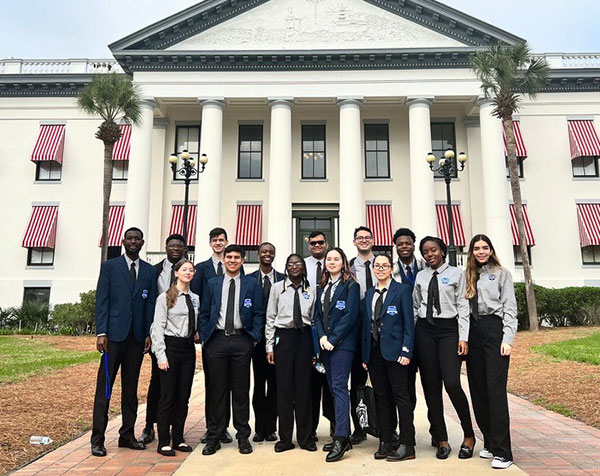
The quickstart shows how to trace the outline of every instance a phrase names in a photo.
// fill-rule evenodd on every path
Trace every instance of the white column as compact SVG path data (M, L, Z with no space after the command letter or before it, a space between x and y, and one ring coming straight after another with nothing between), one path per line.
M271 106L270 161L269 159L269 198L267 214L267 230L266 239L276 245L279 257L279 263L283 263L292 250L292 196L291 189L292 183L291 179L292 171L292 114L293 98L268 98Z
M353 230L360 225L365 225L365 206L363 198L363 179L361 125L361 108L363 97L350 97L348 98L338 98L340 129L339 150L339 231L340 238L339 245L349 256L354 255L353 240Z
M201 134L200 141L200 154L206 154L209 160L204 172L199 175L198 193L196 245L196 261L200 261L205 256L209 256L212 252L209 246L209 230L222 225L221 220L222 147L223 139L223 120L224 98L213 98L207 99L199 98L202 108ZM231 242L233 242L235 230L227 230Z
M147 241L149 234L149 216L151 181L152 149L152 141L155 103L154 98L143 98L141 102L141 115L139 124L133 126L131 138L131 148L128 169L124 230L130 227L137 227L142 230ZM139 255L145 259L148 246L144 246Z
M433 174L426 161L426 156L432 150L430 108L433 98L428 97L409 98L407 102L409 110L410 175L411 221L411 227L417 238L417 243L426 235L437 236L437 225L435 209L434 181Z
M493 243L496 253L504 266L514 272L514 263L512 245L512 236L510 226L509 199L504 152L502 121L493 115L494 106L490 100L483 100L479 103L480 109L482 163L483 201L484 201L486 229L484 233L489 236Z

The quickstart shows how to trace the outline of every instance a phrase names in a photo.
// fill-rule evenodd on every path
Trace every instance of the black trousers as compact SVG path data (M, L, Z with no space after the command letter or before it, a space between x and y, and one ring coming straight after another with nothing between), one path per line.
M362 360L360 352L356 352L353 360L350 378L350 395L351 405L350 412L353 425L354 431L364 432L359 422L359 419L356 413L356 407L358 403L358 399L357 394L359 386L365 385L367 378L367 371L365 371L362 365Z
M458 343L458 323L456 319L434 319L434 325L429 324L425 319L419 318L415 328L415 338L422 384L428 409L428 417L430 424L430 433L435 441L448 441L448 436L444 416L442 393L442 384L443 384L460 420L465 438L474 436L470 413L467 399L460 382L461 360L457 353Z
M209 372L205 364L206 360L204 349L204 343L202 346L202 363L204 378L204 384L205 391L210 387ZM226 410L226 419L225 432L229 426L231 418L231 402L230 395L228 392L226 399L227 399ZM205 402L205 421L208 422L209 417L208 417L210 409L208 400L206 397ZM207 428L208 431L208 425Z
M265 343L264 337L255 347L252 357L252 362L254 381L252 404L255 416L255 433L261 433L264 435L268 435L276 431L277 414L277 393L275 367L267 362L266 358Z
M249 425L250 405L249 397L250 387L250 367L251 359L254 348L254 341L249 335L245 334L226 336L222 332L216 331L204 346L205 369L207 370L209 385L206 389L206 394L208 407L207 414L207 436L209 440L217 440L227 427L228 395L231 395L231 401L233 412L233 424L237 431L236 435L237 439L249 437L251 430Z
M167 371L160 370L160 386L162 390L158 407L157 419L158 439L158 447L169 446L172 437L174 448L185 441L183 436L185 423L188 413L189 402L194 375L196 358L195 345L187 338L181 338L169 336L165 336L166 351L169 367ZM169 433L172 427L172 434Z
M312 433L316 432L320 421L321 395L322 395L323 414L330 422L335 427L335 413L332 395L328 384L326 375L316 371L313 366L311 370L310 386L311 395L312 429Z
M374 391L377 414L380 431L380 441L385 442L392 442L392 433L395 428L392 423L392 416L398 412L400 426L399 443L415 447L414 413L409 393L408 366L403 366L398 363L385 360L381 354L380 347L373 342L368 366Z
M493 315L482 316L478 322L471 318L469 340L469 352L467 362L467 368L471 397L476 421L484 437L484 446L496 456L513 459L511 448L510 429L510 421L507 396L507 381L510 357L500 355L500 348L503 337L503 323L500 317Z
M131 331L126 340L119 342L108 341L108 367L111 392L118 372L121 367L121 380L122 392L121 399L122 425L119 430L120 438L124 440L135 440L134 430L137 414L138 401L137 394L138 381L143 357L144 344L136 341ZM105 433L108 422L108 413L110 400L106 398L105 388L106 384L106 371L104 363L104 359L102 355L98 372L93 411L93 417L91 441L91 445L103 445L105 440Z
M149 352L151 360L151 376L149 384L147 396L146 419L146 427L151 428L157 421L158 404L161 396L160 389L161 388L160 381L160 370L158 366L156 357L153 352Z
M277 388L277 405L279 416L279 436L281 441L285 443L291 443L294 424L294 415L296 422L296 434L299 445L303 447L308 443L312 435L313 422L311 412L311 404L310 383L312 367L312 332L310 326L306 326L300 329L276 329L275 333L276 343L274 350L276 379L278 383Z

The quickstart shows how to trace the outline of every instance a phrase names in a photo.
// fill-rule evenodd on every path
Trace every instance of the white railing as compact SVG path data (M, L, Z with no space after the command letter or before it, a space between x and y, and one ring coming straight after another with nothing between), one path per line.
M551 69L571 69L594 68L600 68L600 53L592 53L588 54L584 53L578 54L549 53L545 54L537 54L532 56L536 59L545 59Z
M47 59L39 60L5 59L0 62L0 74L105 74L114 72L123 73L122 69L116 60L112 59Z

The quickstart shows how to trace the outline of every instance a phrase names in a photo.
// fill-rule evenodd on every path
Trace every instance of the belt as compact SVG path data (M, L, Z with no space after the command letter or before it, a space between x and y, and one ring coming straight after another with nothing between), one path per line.
M242 329L235 329L230 332L226 332L225 330L217 329L214 332L217 334L219 334L227 336L238 335L242 335L244 334L244 330Z

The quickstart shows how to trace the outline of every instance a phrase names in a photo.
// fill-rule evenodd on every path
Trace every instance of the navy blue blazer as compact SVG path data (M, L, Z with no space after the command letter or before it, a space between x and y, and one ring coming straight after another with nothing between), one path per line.
M257 283L255 279L242 275L240 278L241 282L240 289L239 310L243 328L256 342L260 341L263 332L265 321L265 311L263 303L263 294L261 286ZM209 280L204 287L197 327L200 331L202 343L206 343L212 335L216 327L220 316L223 282L224 276L219 276Z
M411 289L409 285L399 283L392 278L388 291L385 296L380 323L380 337L379 344L382 356L386 361L396 361L402 356L412 358L414 347L414 319ZM368 364L370 356L372 335L372 302L375 291L374 287L368 290L363 301L362 324L362 362Z
M157 280L155 267L140 259L135 289L132 285L130 271L124 256L120 256L102 263L97 287L95 312L96 316L96 334L106 334L109 341L120 342L127 338L133 322L134 336L137 342L143 342L149 334L154 314L157 291Z
M205 261L199 263L195 265L195 274L190 284L190 290L195 293L202 298L205 285L206 285L209 280L217 276L212 261L212 256ZM243 265L241 269L241 274L245 275ZM223 264L223 271L225 274L225 268Z
M324 289L318 287L314 315L314 320L318 331L319 339L326 335L330 343L337 349L355 352L357 345L357 335L360 312L360 286L355 280L350 280L345 283L340 283L331 297L327 329L324 328L323 321L323 313L321 299Z

